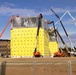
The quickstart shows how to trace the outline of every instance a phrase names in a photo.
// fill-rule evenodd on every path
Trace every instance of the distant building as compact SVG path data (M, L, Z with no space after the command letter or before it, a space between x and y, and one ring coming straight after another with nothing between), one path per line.
M8 57L10 54L10 40L4 39L0 39L0 56L4 57Z

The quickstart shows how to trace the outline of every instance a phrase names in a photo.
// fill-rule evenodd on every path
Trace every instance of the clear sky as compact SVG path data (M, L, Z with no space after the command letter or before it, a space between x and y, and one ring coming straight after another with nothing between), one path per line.
M55 16L50 10L53 6L53 9L60 17L68 10L76 20L76 0L0 0L0 34L6 24L10 17L10 16L15 15L26 16L24 17L29 16L38 16L39 13L42 13L45 19L52 21L53 20L55 22L59 21L58 20ZM67 31L69 35L72 34L76 33L76 27L71 17L67 14L66 14L62 20L63 23L65 28L66 28ZM10 25L9 25L1 38L2 39L10 39ZM61 35L65 35L65 34L60 24L59 23L55 26L57 26L59 31Z

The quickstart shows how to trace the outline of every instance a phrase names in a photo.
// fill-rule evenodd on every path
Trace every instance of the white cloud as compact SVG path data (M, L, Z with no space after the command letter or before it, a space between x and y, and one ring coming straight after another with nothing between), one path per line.
M4 2L3 6L0 6L0 11L1 9L0 14L0 15L9 16L14 15L27 16L36 16L40 13L44 14L42 15L48 15L46 16L53 15L54 15L51 11L50 9L42 9L42 11L38 11L33 9L28 9L24 8L26 9L21 8L17 8L13 7L13 8L10 6L16 6L14 4L10 3ZM67 8L53 8L53 9L57 14L62 13L64 14L66 12ZM71 18L66 21L63 22L67 25L70 24L74 24ZM71 12L76 12L76 7L72 8L74 9L67 9ZM37 12L36 13L36 11L37 11ZM66 13L66 15L67 15L67 14ZM64 18L65 18L65 17L64 16ZM75 16L75 18L76 18L76 17Z
M0 3L2 7L12 7L17 6L11 3L5 2L4 3Z
M0 7L0 11L1 9L0 14L1 15L18 15L25 16L30 15L31 16L36 15L38 14L34 11L36 10L30 9L23 9L19 8L21 9L16 8L4 7Z
M64 13L66 12L67 10L66 8L62 10L62 9L59 8L55 8L55 11L59 13L63 12L63 14L61 15L61 17L60 17L61 18L61 17L64 17L61 19L64 25L75 25L76 24L76 21L75 20L76 20L76 15L74 16L72 15L72 12L76 12L76 10L74 9L73 10L68 9L68 10L71 15L71 16L67 13L63 16ZM57 20L56 24L59 23ZM63 11L64 11L64 12ZM67 18L66 18L67 17ZM74 19L75 19L75 20Z
M43 15L47 15L48 16L48 15L53 15L53 14L50 9L42 9L42 11L34 10L34 9L26 9L27 8L23 9L23 8L16 8L14 7L15 5L11 3L4 2L3 5L0 6L0 9L1 11L0 11L0 15L22 15L22 16L27 16L27 15L30 15L30 16L37 16L41 12ZM54 10L58 14L58 13L64 13L67 10L67 8L53 8ZM76 7L73 8L73 9L68 9L69 11L71 11L71 12L76 12ZM37 13L36 11L38 11ZM12 6L12 7L11 6ZM12 8L13 7L13 8Z
M76 7L72 8L53 8L56 13L63 13L67 11L67 10L71 12L76 12Z

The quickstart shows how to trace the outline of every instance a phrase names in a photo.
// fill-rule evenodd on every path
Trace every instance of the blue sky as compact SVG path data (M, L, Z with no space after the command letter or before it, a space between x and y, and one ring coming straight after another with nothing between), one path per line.
M60 17L68 10L76 20L76 0L0 0L0 34L6 24L10 17L10 16L14 15L18 15L26 17L27 16L38 16L39 13L42 13L45 19L52 21L52 20L56 23L58 20L55 16L50 10L53 6L53 9ZM64 26L66 29L69 35L71 34L75 34L76 32L76 27L73 20L72 19L67 13L63 18L62 21L64 25ZM2 39L10 39L10 25L9 25L1 38ZM61 35L65 35L65 34L59 22L58 24L57 22L56 26L57 26L59 31ZM52 26L51 24L50 26Z

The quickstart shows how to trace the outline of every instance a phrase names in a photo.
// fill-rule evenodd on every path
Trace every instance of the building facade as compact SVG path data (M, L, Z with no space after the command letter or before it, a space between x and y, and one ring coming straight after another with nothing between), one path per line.
M3 57L8 57L10 54L10 40L2 39L0 39L0 56Z

